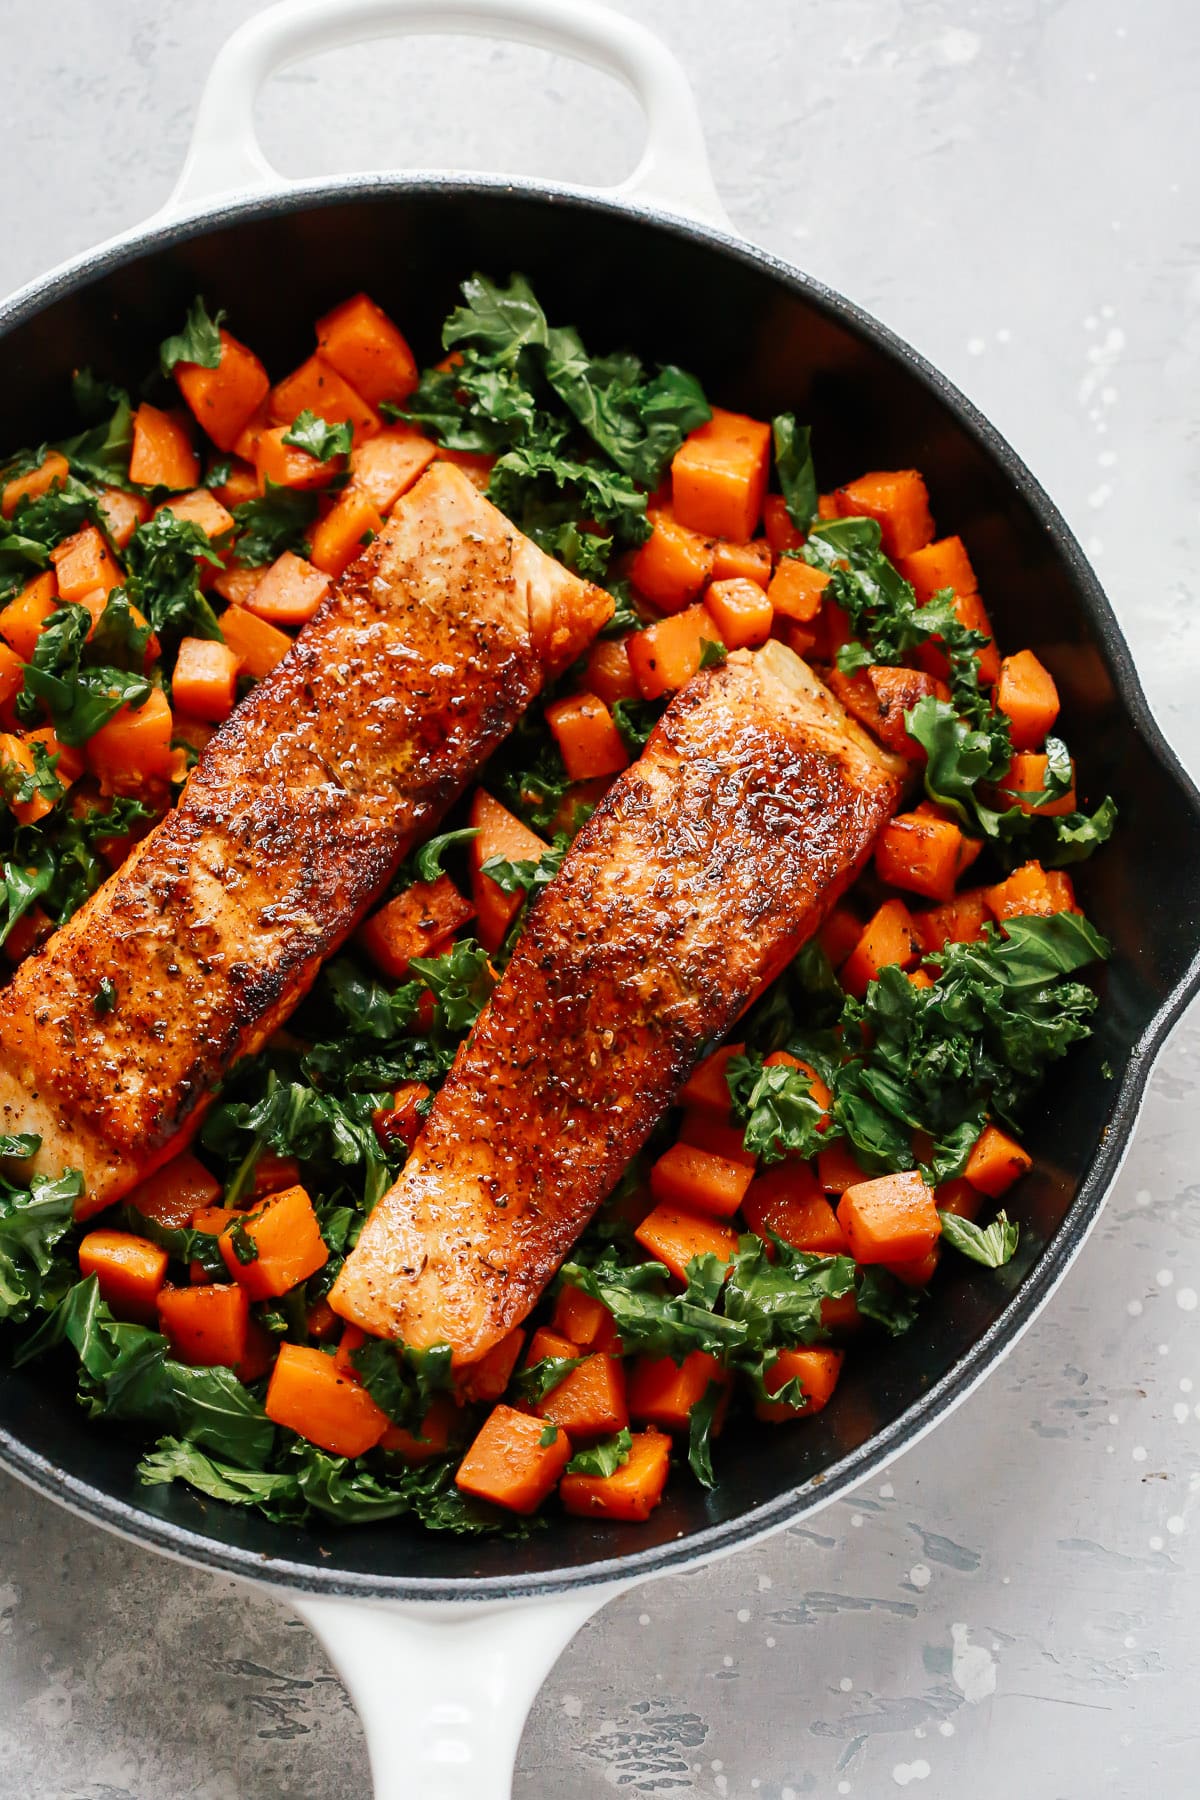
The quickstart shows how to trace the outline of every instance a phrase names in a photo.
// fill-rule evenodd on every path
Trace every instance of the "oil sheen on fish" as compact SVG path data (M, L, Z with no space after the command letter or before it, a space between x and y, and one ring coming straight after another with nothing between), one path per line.
M796 656L774 641L757 653L739 652L693 680L674 700L637 763L613 784L531 912L507 970L459 1056L395 1185L373 1211L329 1298L336 1311L368 1331L422 1347L448 1341L458 1363L474 1362L526 1316L578 1235L702 1055L808 938L861 867L900 794L903 767L874 744Z
M83 1169L85 1216L118 1197L186 1141L215 1085L237 1058L257 1050L298 1004L320 968L383 891L409 847L426 835L543 686L577 657L611 613L611 597L568 571L527 540L451 464L436 463L397 505L383 531L351 567L275 671L255 687L205 749L176 806L101 889L0 990L0 1132L34 1131L43 1139L33 1170ZM105 978L115 987L115 1006L105 1013L93 1004Z

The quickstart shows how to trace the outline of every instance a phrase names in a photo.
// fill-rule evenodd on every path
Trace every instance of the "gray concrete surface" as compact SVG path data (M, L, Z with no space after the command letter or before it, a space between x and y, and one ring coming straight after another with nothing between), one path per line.
M1200 1012L1175 1032L1103 1222L1048 1312L982 1391L904 1461L812 1523L694 1577L669 1580L618 1602L579 1636L545 1687L522 1746L518 1800L595 1800L612 1791L761 1800L916 1792L981 1800L1189 1800L1200 1788L1194 1678L1200 1641L1200 1223L1196 1166ZM1200 85L1200 15L1182 0L846 0L650 3L634 10L672 41L701 95L719 185L740 228L859 299L927 352L987 410L1053 492L1094 557L1129 634L1153 703L1192 770L1200 772L1200 619L1194 578L1200 547L1200 280L1195 97ZM0 1493L0 1795L6 1800L263 1800L368 1794L361 1731L337 1681L304 1628L219 1581L141 1557L5 1482ZM6 1L0 98L8 225L0 238L1 289L153 211L171 186L208 59L253 0L63 0L36 9ZM299 174L390 163L500 166L593 181L631 165L638 132L633 104L598 78L526 52L429 44L340 53L276 82L261 106L265 140L285 167Z

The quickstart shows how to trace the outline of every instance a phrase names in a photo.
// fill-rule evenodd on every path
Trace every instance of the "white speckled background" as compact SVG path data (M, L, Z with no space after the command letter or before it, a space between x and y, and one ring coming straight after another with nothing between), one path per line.
M579 1636L546 1686L525 1735L518 1800L596 1800L611 1792L791 1800L806 1794L1048 1800L1190 1800L1200 1789L1195 1687L1200 1638L1199 1012L1174 1034L1105 1218L1050 1309L982 1392L870 1489L760 1548L617 1602ZM627 7L670 38L701 95L718 183L739 228L864 303L928 354L993 417L1053 493L1094 557L1133 645L1152 702L1189 767L1200 772L1200 623L1194 573L1200 553L1200 135L1200 11L1183 0L748 0L651 0ZM0 1795L5 1800L366 1800L367 1763L355 1714L306 1629L226 1583L147 1558L0 1481ZM0 270L4 290L154 210L177 173L201 79L217 44L254 0L60 0L34 7L5 0L0 122L7 202ZM522 50L426 43L341 53L279 79L262 102L264 140L289 172L450 163L598 181L631 166L638 128L632 102L597 76Z

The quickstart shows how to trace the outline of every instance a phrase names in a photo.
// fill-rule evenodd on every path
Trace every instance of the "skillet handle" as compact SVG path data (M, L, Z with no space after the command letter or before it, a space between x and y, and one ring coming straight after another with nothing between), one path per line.
M346 1685L365 1729L375 1800L510 1800L517 1753L527 1715L546 1675L577 1630L622 1587L609 1585L573 1595L483 1607L471 1603L422 1607L322 1597L279 1595L317 1634Z
M192 211L201 203L227 193L280 189L287 181L269 164L256 135L254 109L259 89L272 73L317 52L375 38L435 34L477 35L522 42L592 64L623 81L643 107L648 132L638 167L610 192L725 227L729 223L711 177L701 122L692 90L682 67L662 40L640 23L591 0L284 0L246 21L220 49L202 93L187 158L164 217Z

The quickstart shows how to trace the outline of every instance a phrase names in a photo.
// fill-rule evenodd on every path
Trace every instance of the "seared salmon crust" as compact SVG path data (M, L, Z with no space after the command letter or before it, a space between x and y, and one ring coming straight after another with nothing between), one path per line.
M451 464L437 463L399 502L382 532L351 567L278 667L255 687L203 752L175 808L104 885L0 991L0 1132L34 1131L43 1139L33 1169L83 1168L83 1216L119 1197L187 1140L214 1088L236 1060L259 1049L304 996L323 961L347 938L413 844L425 836L545 684L577 658L612 611L611 597L563 568L524 537ZM93 1002L106 978L115 988L115 1007L101 1014Z
M903 767L874 744L796 656L774 641L697 676L672 702L638 762L619 777L575 839L556 878L533 906L506 972L461 1052L396 1183L372 1213L330 1296L335 1311L370 1332L423 1347L446 1340L461 1364L477 1359L527 1315L568 1250L701 1056L806 941L863 864L900 795Z

